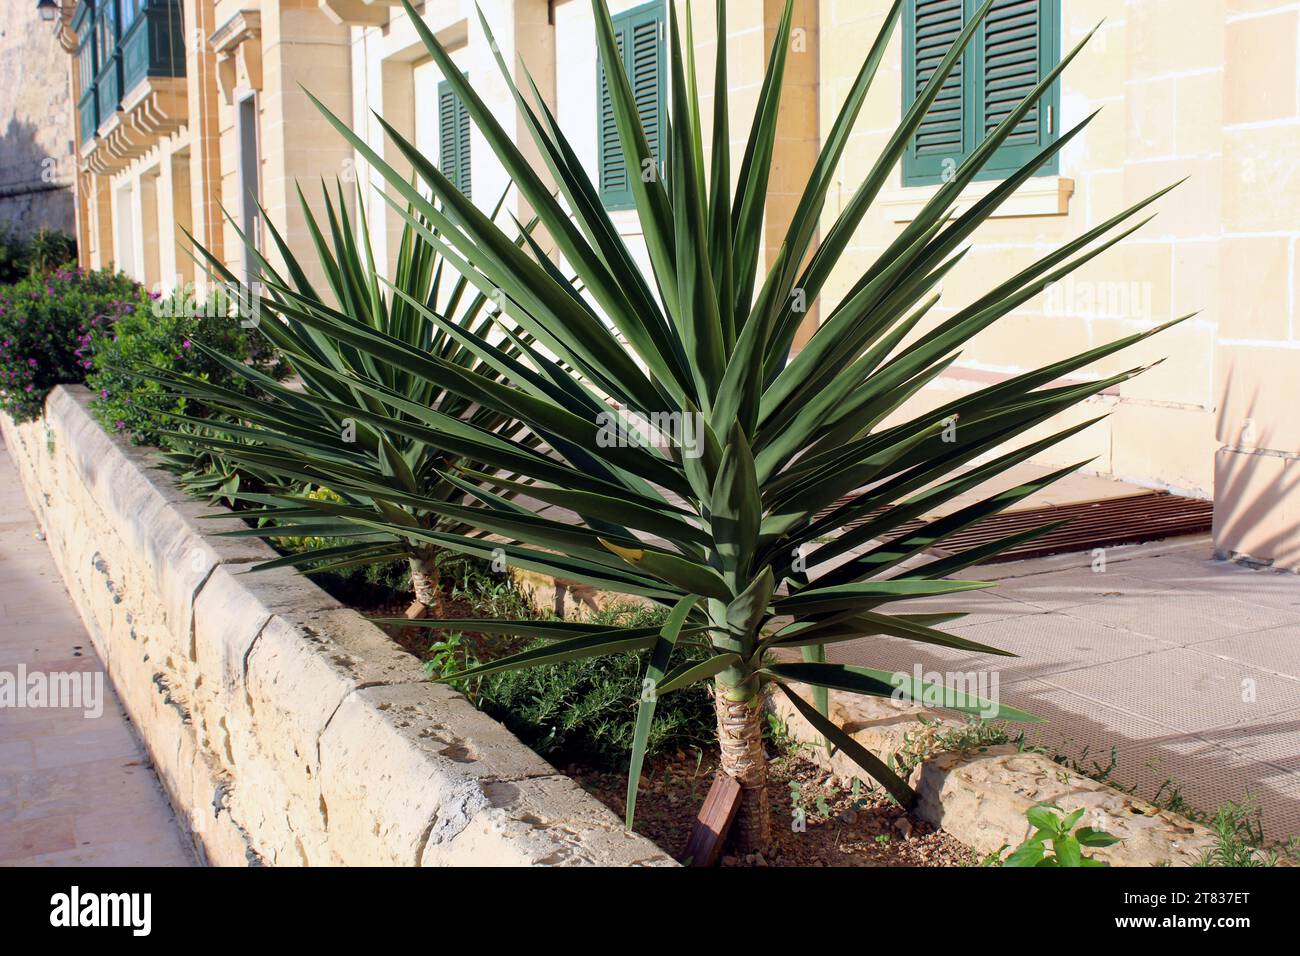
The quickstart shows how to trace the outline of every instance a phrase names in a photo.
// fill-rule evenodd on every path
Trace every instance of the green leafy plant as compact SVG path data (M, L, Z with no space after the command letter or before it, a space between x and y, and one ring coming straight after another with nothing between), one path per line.
M105 270L88 272L72 267L47 275L32 275L11 286L0 288L0 408L21 422L41 415L45 397L55 385L85 382L92 366L92 335L112 328L118 321L147 310L149 300L143 288L124 275Z
M541 668L500 671L483 677L471 696L483 710L503 721L515 734L544 756L585 761L611 769L624 769L628 765L636 733L636 703L642 695L646 653L642 652L576 659ZM713 706L703 687L696 687L664 699L646 736L645 755L706 746L713 736ZM617 602L587 616L587 624L602 627L662 627L665 611ZM544 640L528 643L530 648L545 648Z
M1102 867L1108 865L1083 854L1083 848L1100 848L1116 845L1120 840L1102 830L1086 827L1075 827L1086 811L1083 807L1066 816L1056 804L1041 801L1026 812L1026 816L1033 829L1028 839L1004 858L995 853L984 861L984 865L999 865L1009 867Z
M317 101L330 122L406 205L393 204L409 226L475 289L499 303L494 338L458 336L474 367L378 331L358 305L325 310L272 279L271 294L285 319L359 357L328 378L368 399L348 409L377 437L445 450L443 479L467 492L466 506L411 490L403 475L361 470L328 487L374 504L339 512L339 518L385 536L386 547L404 539L653 600L671 611L662 627L596 626L582 621L498 622L499 634L537 638L540 645L450 676L461 679L633 651L648 651L628 777L628 826L656 706L670 695L706 682L713 686L722 771L740 782L742 796L731 839L740 852L764 847L771 835L761 699L770 688L786 694L813 726L905 806L914 797L905 780L824 716L825 690L943 703L948 709L1013 720L1034 719L1024 712L877 669L826 663L825 646L873 634L992 655L1006 653L938 629L957 613L883 613L882 606L988 586L949 577L1047 529L1031 529L940 558L925 556L929 547L1075 470L1077 464L926 521L935 509L1092 424L1094 418L1005 451L1002 447L1073 406L1140 373L1137 367L1081 383L1068 376L1158 331L1134 334L988 386L916 415L890 417L955 361L964 343L1143 225L1129 221L1167 190L1143 200L1052 251L942 321L922 325L975 229L1092 121L1088 117L959 214L957 198L1078 53L1077 46L1001 121L856 281L797 354L790 351L797 331L992 5L987 0L944 55L867 175L829 223L822 217L856 120L901 15L896 0L845 98L772 264L760 267L763 221L793 17L788 2L777 31L746 148L733 176L728 96L713 97L712 148L706 165L691 23L669 6L670 123L661 168L650 151L605 2L594 0L596 40L628 169L635 206L651 269L638 268L571 145L532 80L498 55L498 65L537 153L525 155L410 4L402 0L411 24L553 244L551 249L485 215L398 129L378 120L418 184ZM324 462L349 451L321 443L306 424L336 407L313 397L282 409L287 452ZM492 426L412 403L393 376L443 390L496 415ZM408 520L411 506L472 529L463 533ZM413 311L441 329L457 329L431 303L412 303ZM727 89L727 44L717 45L715 88ZM726 36L727 3L718 0L717 34Z
M28 271L27 263L28 241L19 235L11 223L0 223L0 285L7 285L16 282L27 275Z
M60 231L42 228L35 233L27 244L25 252L25 265L32 274L45 274L75 264L77 258L75 238Z
M66 233L42 228L29 238L23 237L11 223L0 223L0 285L14 283L30 275L45 274L56 270L73 268L76 261L76 244L74 239Z
M1204 867L1273 867L1279 865L1284 855L1294 860L1294 839L1291 845L1266 846L1262 821L1262 813L1257 803L1249 798L1242 802L1227 801L1219 806L1213 815L1197 814L1198 820L1211 828L1216 838L1216 845L1203 853L1196 865Z
M259 392L247 377L232 372L228 365L214 358L212 351L194 346L197 340L224 354L239 358L263 376L283 377L284 368L255 329L247 328L231 317L229 305L218 292L208 302L198 300L190 287L164 297L152 296L148 307L136 309L120 317L112 326L91 329L91 368L85 380L93 395L92 411L106 430L126 434L134 444L159 445L172 415L184 415L193 403L156 380L135 374L140 368L163 367L225 389L234 389L255 398Z

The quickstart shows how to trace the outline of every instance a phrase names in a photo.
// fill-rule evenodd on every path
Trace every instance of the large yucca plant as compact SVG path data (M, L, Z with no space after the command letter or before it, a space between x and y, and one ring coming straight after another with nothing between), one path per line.
M984 586L948 577L1032 536L1024 532L938 560L925 555L935 542L1032 494L1078 465L972 504L909 531L902 527L1087 426L1085 422L1003 453L999 447L1141 369L1079 384L1060 384L1064 377L1153 333L1134 335L991 386L894 425L894 413L953 362L962 344L1140 226L1127 223L1159 193L1079 236L922 333L922 324L973 231L1089 122L1073 128L959 216L953 210L958 196L1078 52L1077 46L983 142L833 308L802 351L790 355L805 303L814 302L994 0L966 25L846 206L818 243L813 242L829 188L901 11L896 0L831 128L779 252L768 269L760 268L760 236L791 23L790 3L781 20L738 175L729 156L726 43L718 43L711 154L706 168L689 11L684 35L674 9L669 34L671 116L662 171L651 157L605 3L595 0L596 38L628 167L639 218L651 262L648 276L638 269L535 85L526 98L498 53L498 64L550 175L534 169L406 0L407 15L576 280L572 280L536 245L502 229L390 125L385 131L435 199L413 186L340 119L325 115L404 200L393 208L476 289L502 306L495 335L457 339L476 361L462 364L376 329L352 303L326 310L279 289L279 313L355 358L322 376L367 398L351 412L373 429L374 442L414 442L465 462L442 476L468 495L461 504L427 496L394 473L334 478L332 489L374 506L337 508L338 520L397 539L488 557L498 548L512 565L647 598L673 608L663 629L597 627L575 622L475 622L477 631L542 638L549 643L457 677L625 651L649 651L628 787L628 826L656 697L704 680L714 686L722 771L739 781L743 796L734 836L741 850L765 845L770 828L759 698L773 684L823 733L902 803L911 799L908 785L799 695L796 684L861 694L921 700L933 689L872 669L826 663L825 646L870 634L997 655L1004 653L936 629L955 614L884 613L881 606ZM461 415L409 397L397 375L466 402ZM475 529L477 535L412 524L396 514L415 507ZM284 434L295 419L333 413L318 400L284 396ZM1029 717L949 690L942 697L955 708ZM675 643L707 648L706 658L665 673ZM349 450L303 444L303 456L348 456ZM415 310L439 328L452 328L431 303ZM717 0L718 37L726 37L726 2Z

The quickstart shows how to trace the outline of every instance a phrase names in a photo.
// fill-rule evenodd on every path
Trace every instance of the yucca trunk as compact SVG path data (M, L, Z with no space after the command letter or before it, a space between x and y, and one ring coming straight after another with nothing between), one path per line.
M413 620L428 617L440 618L443 612L441 596L440 573L436 550L427 547L408 558L415 601L406 610L406 618Z
M740 806L730 831L728 844L736 853L753 853L767 849L771 836L771 812L767 786L767 764L762 741L763 711L759 695L754 693L742 700L730 699L738 694L718 686L715 693L715 706L721 770L742 786Z

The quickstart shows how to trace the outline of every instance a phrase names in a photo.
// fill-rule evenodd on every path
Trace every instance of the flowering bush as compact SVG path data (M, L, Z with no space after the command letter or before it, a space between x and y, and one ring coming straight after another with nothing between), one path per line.
M146 307L124 316L111 326L93 329L90 338L94 366L86 381L94 396L91 407L102 426L111 432L126 434L136 444L168 445L161 433L177 428L172 415L203 414L190 409L186 400L167 393L159 383L136 374L151 368L164 368L246 393L251 390L246 380L232 374L228 368L194 345L197 340L225 354L241 356L261 372L280 378L284 370L266 344L265 339L229 315L224 298L216 296L203 303L188 288L163 299L153 292Z
M91 345L92 335L139 311L148 300L142 288L124 275L104 270L87 272L75 267L44 275L33 274L11 286L0 287L0 408L21 422L40 416L46 394L57 384L83 382L91 367Z

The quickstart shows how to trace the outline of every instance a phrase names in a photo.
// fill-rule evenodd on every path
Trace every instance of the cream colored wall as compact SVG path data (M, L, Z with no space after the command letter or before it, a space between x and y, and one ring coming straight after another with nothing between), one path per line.
M1063 46L1067 51L1103 18L1105 23L1061 80L1061 129L1068 129L1099 107L1102 113L1062 154L1060 180L1040 179L1017 203L1024 214L993 221L978 233L970 253L945 284L943 301L927 324L932 327L1015 270L1162 187L1189 176L1188 182L1153 206L1159 217L1126 242L1077 272L1073 279L1014 313L970 343L950 374L917 402L930 403L1194 311L1195 318L1093 368L1098 376L1165 358L1163 364L1052 424L1054 428L1106 411L1110 418L1044 456L1043 461L1064 464L1095 456L1091 469L1131 481L1216 498L1216 542L1220 552L1300 567L1300 428L1286 411L1300 402L1300 336L1296 335L1295 242L1300 234L1300 112L1296 68L1300 7L1277 0L1069 0L1063 4ZM821 121L824 136L888 3L822 0ZM824 223L832 222L901 117L900 37L895 40L855 133ZM830 305L896 234L917 190L904 189L897 170L881 209L868 216L824 302Z
M1183 90L1185 100L1200 94L1215 66L1199 62L1203 52L1174 38L1188 18L1175 12L1200 2L1126 4L1121 0L1071 0L1063 5L1063 46L1068 50L1105 16L1107 22L1062 79L1060 129L1067 129L1101 107L1091 126L1062 152L1060 177L1035 179L1015 200L1025 214L993 220L977 233L969 254L943 285L944 298L922 325L931 329L999 282L1145 195L1190 172L1195 179L1156 207L1161 217L1119 248L1086 266L1050 296L1042 295L980 335L966 347L951 373L917 399L919 404L937 404L959 393L1050 362L1205 305L1192 287L1177 285L1216 219L1219 172L1213 144L1195 136L1213 103L1195 108L1197 122L1174 113L1174 89ZM1166 355L1171 361L1052 423L1053 429L1108 411L1112 417L1044 455L1045 462L1065 464L1095 457L1091 470L1208 496L1212 488L1213 432L1212 349L1218 315L1208 307L1202 315L1167 333L1150 346L1093 367L1093 378ZM886 2L845 3L822 0L821 121L825 137L888 6ZM881 152L901 113L901 26L855 130L823 223L828 228ZM901 230L903 220L929 190L903 188L897 168L878 206L859 229L840 273L827 289L823 308L830 306ZM1154 50L1150 34L1161 29L1169 33Z
M438 136L436 89L443 77L425 49L413 24L400 7L393 7L387 25L353 28L351 37L352 99L355 121L370 147L404 173L410 168L373 115L378 112L406 138L423 146L426 154L436 165ZM462 71L468 73L477 93L517 143L523 140L510 93L483 32L474 3L467 0L424 4L423 21L439 40ZM508 65L523 57L543 91L552 87L554 67L546 0L486 0L479 5L492 28L500 54ZM352 156L359 182L367 184L364 194L377 260L392 265L404 219L384 202L382 195L398 196L358 153ZM471 132L472 200L480 209L491 212L510 180L477 126ZM522 216L527 212L513 192L505 205L509 212ZM515 81L523 85L524 77L516 65ZM524 144L525 155L533 155L530 147ZM374 223L385 223L386 229L375 228Z
M296 189L299 183L317 215L324 209L319 190L322 178L332 189L335 178L352 176L352 152L302 91L307 88L338 116L351 117L350 29L334 22L320 10L316 0L261 0L262 85L257 92L262 201L271 222L295 243L295 254L314 281L323 278L308 236ZM233 213L239 206L236 118L239 90L231 104L220 98L219 125L223 204ZM226 263L237 272L243 267L243 253L233 227L225 226ZM247 6L247 0L218 0L215 19L218 25ZM269 236L264 237L263 250L274 264L280 262Z
M1300 237L1300 107L1297 97L1300 8L1273 0L1225 0L1222 162L1223 247L1208 292L1221 316L1215 357L1214 386L1220 409L1216 438L1222 446L1216 460L1216 545L1223 553L1238 553L1300 570L1300 430L1295 409L1300 408L1300 326L1296 282L1297 242Z
M185 243L178 227L192 223L191 189L188 180L190 150L193 142L187 127L160 141L146 153L115 174L101 178L108 184L111 201L108 210L112 227L110 249L96 250L90 264L96 268L113 264L154 292L166 293L193 280L193 262L184 251ZM176 166L182 162L185 168L178 181ZM183 203L186 208L178 210L177 202Z

